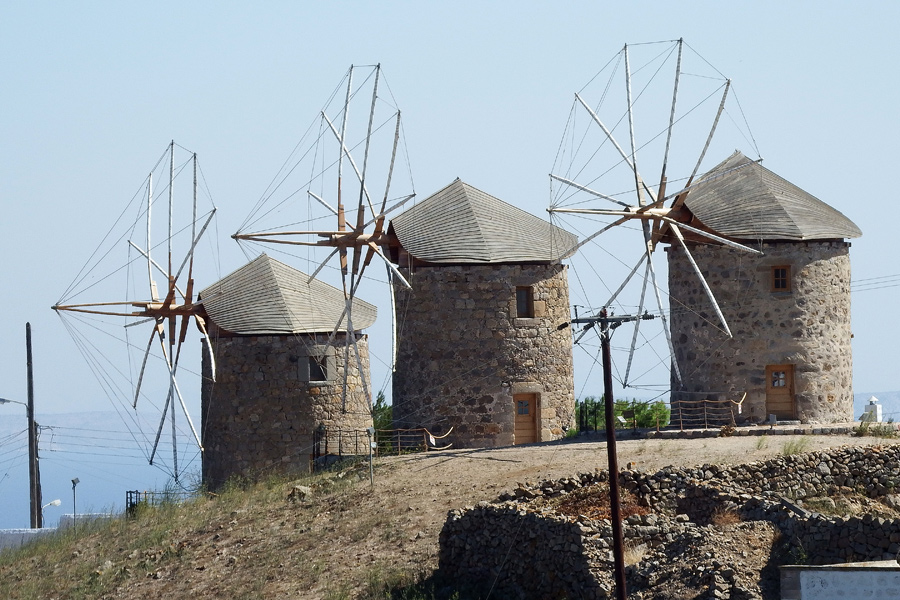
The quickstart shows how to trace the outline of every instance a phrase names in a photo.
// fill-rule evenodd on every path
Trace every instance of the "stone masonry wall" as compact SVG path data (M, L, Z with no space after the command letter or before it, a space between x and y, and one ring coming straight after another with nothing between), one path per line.
M671 318L670 327L677 361L683 377L682 394L673 376L672 408L676 410L679 402L708 398L738 400L747 392L742 415L753 421L766 420L766 365L794 364L794 395L796 418L806 423L848 422L853 420L849 243L825 242L763 243L764 256L755 256L717 245L691 245L691 252L712 289L734 337L729 340L722 330L714 311L681 247L668 247ZM771 292L771 267L782 265L791 266L791 292Z
M669 576L668 561L681 559L688 550L717 535L709 523L718 511L732 511L741 516L740 528L750 537L765 525L780 531L787 556L804 556L808 563L818 565L890 559L900 556L900 519L885 519L868 515L848 517L825 516L802 508L803 501L859 491L896 508L900 506L900 444L880 447L848 446L733 466L705 465L694 468L668 467L652 474L628 470L620 472L621 487L635 495L652 513L627 517L622 524L626 547L646 546L652 550L642 562L627 568L629 591L643 589ZM564 597L607 598L612 590L612 530L610 520L560 515L546 501L609 481L608 471L598 470L562 479L520 484L516 489L503 492L497 500L450 511L440 535L440 571L452 578L493 587L505 597ZM695 565L697 572L709 571L696 584L724 578L731 597L750 598L759 595L738 593L736 574L743 565L723 563L723 556L709 556Z
M449 439L456 447L488 447L514 444L514 394L533 393L538 396L539 441L558 439L574 424L574 387L571 334L568 329L557 330L560 324L570 321L566 265L534 265L472 265L419 267L407 274L414 290L397 287L398 341L397 367L393 379L393 406L395 426L405 428L424 427L438 434L454 429ZM516 286L533 286L534 318L516 317Z
M367 453L367 437L362 435L355 449L356 436L351 434L338 439L338 430L361 430L372 425L371 415L352 347L346 404L342 400L344 368L344 337L339 333L331 347L327 346L328 334L221 337L215 342L216 382L211 382L209 356L204 346L202 399L203 479L211 488L218 487L233 475L252 477L272 471L309 472L313 450L313 432L322 423L328 430L328 452ZM327 381L309 381L309 356L325 356ZM361 336L358 341L361 364L368 381L369 363L367 336ZM323 439L320 449L325 451Z

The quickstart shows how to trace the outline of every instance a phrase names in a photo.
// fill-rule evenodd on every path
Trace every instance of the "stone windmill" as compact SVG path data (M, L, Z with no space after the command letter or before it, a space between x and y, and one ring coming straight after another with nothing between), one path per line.
M634 386L632 367L637 347L649 344L641 324L649 315L648 295L655 297L655 317L659 318L670 356L676 354L653 258L663 238L684 248L692 275L724 337L732 335L714 293L686 246L686 236L699 236L711 243L723 244L752 256L761 251L700 229L680 218L680 208L698 182L697 176L716 137L731 91L731 81L712 68L703 73L700 68L709 65L705 60L690 62L693 86L685 83L684 52L691 49L681 40L669 42L624 47L588 85L576 93L560 151L550 176L553 187L553 202L549 210L555 218L563 215L587 219L592 231L573 250L597 243L598 236L620 234L608 252L616 262L604 262L602 271L613 280L598 316L617 307L637 318L630 319L634 323L626 364L620 382L623 387ZM676 360L670 362L674 380L682 381L681 370ZM622 275L610 274L617 261L625 267ZM632 269L631 264L630 252L639 256ZM597 230L596 221L607 221ZM575 338L577 343L587 330Z
M558 327L569 320L567 269L561 261L577 242L575 236L458 179L392 220L388 229L390 256L413 286L411 290L396 285L397 355L393 384L393 413L396 428L425 428L436 434L450 434L454 447L482 447L546 441L559 438L575 422L571 333Z
M342 349L349 334L343 292L263 254L200 292L200 300L211 336L215 341L216 379L207 376L212 370L211 353L204 352L204 383L202 391L204 456L203 477L208 486L218 487L231 476L254 477L271 472L309 472L316 453L323 454L326 445L330 454L364 454L369 451L365 428L373 425L365 382L369 377L368 339L362 331L374 324L377 308L357 298L353 302L355 351L359 354L348 361Z
M695 285L686 253L679 245L668 248L672 339L675 345L675 361L680 365L683 381L679 387L673 380L672 405L675 420L697 413L698 401L742 399L742 415L756 422L770 418L816 423L853 421L849 238L861 236L860 230L843 214L737 151L704 176L684 200L680 219L719 235L760 249L764 254L747 259L725 245L703 242L698 236L687 242L690 252L722 306L722 311L731 326L733 338L723 340L714 323L703 317L706 306Z
M851 416L848 244L843 240L860 235L858 228L843 215L738 152L702 175L705 156L722 152L721 123L745 121L730 81L703 59L686 69L682 58L692 48L679 41L639 45L641 60L634 60L635 47L627 46L606 66L610 78L594 77L600 93L577 92L559 159L550 177L556 185L551 213L608 221L582 240L581 246L608 232L630 228L640 231L640 258L603 306L618 303L632 279L641 285L639 299L628 307L643 316L648 287L654 294L669 352L670 380L664 384L670 391L674 420L689 425L684 413L705 413L709 403L728 407L718 418L728 422L748 416L753 419L844 420ZM652 259L660 244L668 244L669 302L665 306ZM622 385L628 388L633 355L643 333L639 318L635 323ZM659 167L659 179L647 180L648 167ZM735 128L745 142L754 140L748 129ZM710 421L699 415L700 425Z

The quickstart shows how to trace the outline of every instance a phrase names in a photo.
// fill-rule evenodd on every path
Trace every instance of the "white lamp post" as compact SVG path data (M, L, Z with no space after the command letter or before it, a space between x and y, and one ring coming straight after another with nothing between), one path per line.
M41 507L42 519L43 521L43 509L50 506L59 506L61 505L61 501L60 499L56 499L46 504Z
M81 481L77 477L71 480L72 484L73 496L73 532L77 535L77 520L76 497L76 486Z

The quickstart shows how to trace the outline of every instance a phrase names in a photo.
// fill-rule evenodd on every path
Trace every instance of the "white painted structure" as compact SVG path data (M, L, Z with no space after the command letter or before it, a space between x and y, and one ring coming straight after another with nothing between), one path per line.
M864 598L872 600L893 600L900 597L900 564L895 560L843 564L839 565L809 566L792 565L781 567L781 600L848 600L856 598Z
M878 404L878 399L874 396L869 397L868 403L864 409L864 413L861 420L879 423L883 421L882 410L882 405Z
M0 551L18 548L25 544L47 535L73 527L76 517L72 514L65 514L60 517L58 526L35 529L28 528L16 529L0 529ZM79 525L96 520L108 520L117 516L109 513L85 513L77 515L77 521Z
M23 545L36 539L56 532L58 528L47 528L33 529L29 528L17 529L6 529L0 530L0 552L9 548L15 549Z

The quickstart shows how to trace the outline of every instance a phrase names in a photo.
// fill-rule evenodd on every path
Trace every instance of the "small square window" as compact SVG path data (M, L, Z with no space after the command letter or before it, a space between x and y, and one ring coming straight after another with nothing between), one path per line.
M517 403L517 413L520 415L529 415L529 400L518 400Z
M791 270L790 266L781 265L772 267L771 284L771 291L776 292L787 292L791 291Z
M327 381L327 358L323 356L322 357L316 356L309 356L309 381Z
M534 318L534 309L533 288L529 286L518 286L516 289L516 318Z
M779 388L786 387L787 383L786 371L771 371L772 378L771 387L775 388Z

